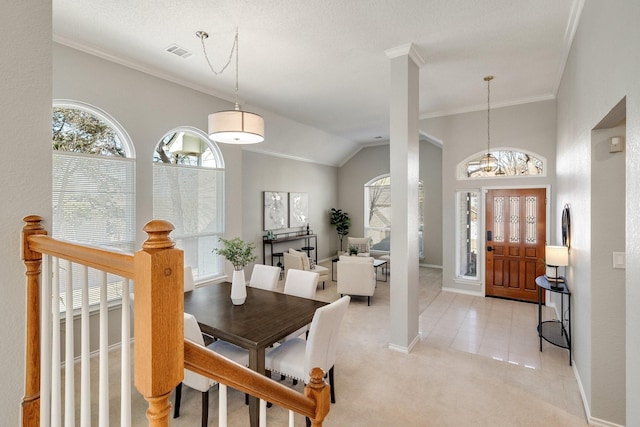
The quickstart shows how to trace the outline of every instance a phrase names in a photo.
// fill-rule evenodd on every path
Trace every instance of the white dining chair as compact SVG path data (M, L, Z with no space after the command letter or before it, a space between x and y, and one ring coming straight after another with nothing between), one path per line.
M304 298L313 299L315 296L318 280L318 274L310 271L290 269L286 276L284 288L284 293L290 295L296 296Z
M308 383L310 379L309 375L313 367L320 367L329 377L331 402L335 403L334 367L337 351L340 325L348 308L350 297L344 296L336 301L316 310L311 325L308 339L297 338L288 340L266 353L265 363L266 369Z
M184 368L184 378L182 382L176 386L173 418L179 417L182 389L183 384L202 393L202 412L201 423L202 427L206 427L208 423L209 390L218 383L209 378ZM249 358L248 350L236 346L230 343L220 340L218 340L206 347L231 360L244 366L248 366ZM204 347L204 339L199 325L195 317L188 313L184 313L184 337Z
M251 277L249 282L249 286L271 291L275 291L276 289L281 271L280 267L260 264L255 264L252 271Z

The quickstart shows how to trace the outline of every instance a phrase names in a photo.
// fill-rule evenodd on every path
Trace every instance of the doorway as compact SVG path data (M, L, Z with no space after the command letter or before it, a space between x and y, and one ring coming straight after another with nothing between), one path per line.
M486 250L485 265L485 295L530 302L537 302L537 288L535 282L537 276L544 274L544 251L546 240L546 188L532 188L530 189L495 189L487 191L485 211Z

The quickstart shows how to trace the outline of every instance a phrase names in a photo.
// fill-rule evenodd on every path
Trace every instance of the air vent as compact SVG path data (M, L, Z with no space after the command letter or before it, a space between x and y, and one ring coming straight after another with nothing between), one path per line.
M186 49L174 44L165 49L167 50L166 51L176 55L184 59L185 59L189 57L193 54Z

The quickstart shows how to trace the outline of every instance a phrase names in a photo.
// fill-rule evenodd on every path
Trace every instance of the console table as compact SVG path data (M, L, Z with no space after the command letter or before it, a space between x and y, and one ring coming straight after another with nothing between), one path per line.
M300 241L304 241L303 248L295 248L298 250L305 250L310 257L310 250L315 250L315 261L317 264L317 235L313 234L307 234L304 232L296 232L276 234L274 239L269 239L263 236L263 264L266 264L267 248L269 248L269 255L271 259L271 265L273 265L274 249L274 245L289 242Z
M572 365L571 327L571 294L565 282L549 282L545 276L538 276L535 281L538 289L538 324L537 328L540 342L540 351L542 351L542 339L558 347L569 349L569 364ZM544 289L549 291L560 294L561 304L561 320L542 321L542 293ZM567 319L564 318L564 304L565 296L567 299Z

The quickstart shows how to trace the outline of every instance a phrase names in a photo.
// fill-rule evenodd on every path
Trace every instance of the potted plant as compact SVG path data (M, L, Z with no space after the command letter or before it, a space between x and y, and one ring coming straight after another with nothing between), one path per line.
M245 242L236 236L235 238L230 239L218 238L224 247L214 249L214 253L219 254L232 263L234 270L232 282L231 298L234 305L241 305L245 302L246 296L246 288L243 268L258 258L252 253L255 248L254 244Z
M335 226L339 239L340 244L338 254L342 251L343 244L343 240L344 236L348 235L351 223L351 221L348 213L343 211L340 209L331 208L330 215L330 221L331 225Z
M358 246L354 246L352 245L348 247L349 255L352 256L357 256L359 252L359 250Z

